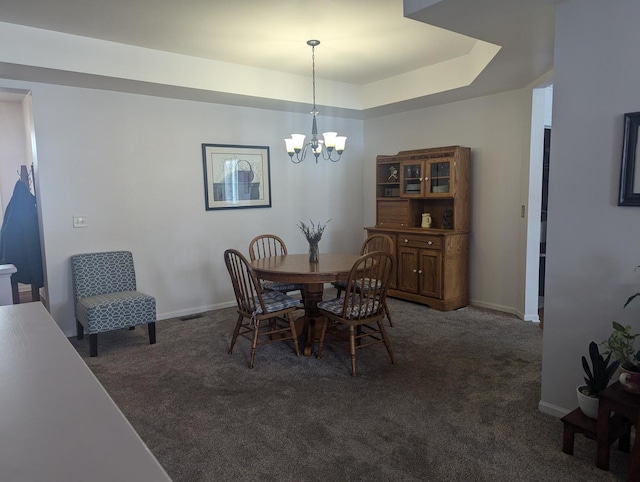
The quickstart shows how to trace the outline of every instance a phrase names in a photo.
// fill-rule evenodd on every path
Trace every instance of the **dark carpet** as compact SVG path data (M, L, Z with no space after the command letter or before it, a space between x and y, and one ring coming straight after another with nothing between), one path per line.
M174 481L554 481L624 480L628 455L612 447L610 473L595 468L596 443L577 434L574 457L561 453L562 422L539 412L542 330L536 325L502 313L471 307L445 313L417 304L388 299L395 326L388 329L397 364L391 365L383 345L360 350L357 355L358 377L351 378L348 353L338 347L326 346L322 358L296 356L289 341L258 348L254 369L248 369L249 341L240 338L232 356L226 353L236 319L235 308L212 311L188 320L173 319L157 322L157 345L149 346L146 327L100 334L98 358L88 358L88 339L71 342Z

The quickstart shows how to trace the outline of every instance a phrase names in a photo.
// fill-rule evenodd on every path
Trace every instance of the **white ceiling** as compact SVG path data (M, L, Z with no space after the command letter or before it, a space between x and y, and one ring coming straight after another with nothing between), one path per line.
M307 39L316 38L322 42L316 49L316 76L337 85L349 84L349 92L362 93L362 107L327 101L335 110L346 109L351 116L364 117L394 112L524 87L549 71L553 65L553 41L555 6L558 0L325 0L184 0L180 2L173 0L0 0L0 22L31 27L215 61L217 69L239 65L308 78L311 72L311 48L306 45ZM131 91L146 91L160 95L270 107L291 108L298 100L250 90L191 88L178 82L172 88L164 81L140 83L134 76L100 74L58 67L49 52L46 62L18 62L5 44L0 47L0 77ZM386 96L376 90L402 92L399 96ZM474 55L481 49L490 52L482 56ZM319 90L318 105L324 104ZM403 7L412 18L403 16ZM62 60L65 52L58 52Z

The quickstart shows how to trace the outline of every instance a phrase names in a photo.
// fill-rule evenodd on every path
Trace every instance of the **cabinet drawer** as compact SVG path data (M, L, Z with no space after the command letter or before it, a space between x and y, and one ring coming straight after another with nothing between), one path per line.
M426 235L413 235L399 234L398 239L398 246L404 246L420 248L441 249L442 245L442 239L440 236Z
M377 226L392 227L408 227L412 225L411 222L412 211L411 207L407 201L391 201L379 200L377 203Z

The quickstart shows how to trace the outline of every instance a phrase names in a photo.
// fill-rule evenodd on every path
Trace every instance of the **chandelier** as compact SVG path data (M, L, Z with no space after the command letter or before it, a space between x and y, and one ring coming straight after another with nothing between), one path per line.
M323 159L335 162L339 161L345 149L346 140L346 136L338 136L338 132L323 132L323 140L318 139L318 132L316 119L318 112L316 107L315 56L315 47L320 44L320 40L308 40L307 44L312 47L312 63L313 109L310 113L313 117L312 123L311 140L305 144L304 141L306 136L303 134L292 134L290 139L285 139L287 152L294 163L299 163L303 161L310 149L315 158L317 164L318 158L322 155ZM337 152L337 159L332 155Z

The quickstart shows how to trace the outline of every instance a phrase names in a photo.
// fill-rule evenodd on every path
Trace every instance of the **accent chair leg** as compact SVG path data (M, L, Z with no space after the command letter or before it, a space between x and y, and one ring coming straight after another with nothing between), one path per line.
M156 337L155 322L148 323L149 342L151 345L156 343Z
M77 339L77 340L81 340L84 339L84 328L82 324L76 319Z
M97 346L97 334L91 334L89 335L90 347L90 357L96 357L98 353Z

